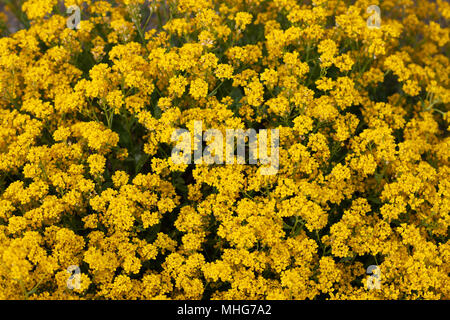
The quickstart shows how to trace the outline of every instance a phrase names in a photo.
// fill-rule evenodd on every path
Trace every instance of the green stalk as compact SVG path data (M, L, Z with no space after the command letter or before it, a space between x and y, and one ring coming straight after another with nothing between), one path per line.
M27 17L26 16L16 4L16 2L11 0L0 0L3 3L9 7L16 18L21 22L24 27L28 29L30 26L30 24Z

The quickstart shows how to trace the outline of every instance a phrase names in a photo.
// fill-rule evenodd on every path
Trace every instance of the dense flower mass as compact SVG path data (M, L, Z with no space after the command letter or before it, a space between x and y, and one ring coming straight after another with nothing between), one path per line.
M450 4L444 0L317 0L307 1L285 0L127 0L105 1L81 0L8 0L0 18L0 299L450 299L450 245L448 238L450 220L450 137L448 133L450 93ZM279 171L273 175L261 175L262 164L178 164L171 161L172 132L182 127L192 132L195 121L202 121L204 130L215 128L225 134L226 129L279 129ZM371 4L380 7L379 27L373 27ZM81 20L65 12L71 5L79 6ZM10 28L14 15L20 20L21 28L13 33ZM371 265L379 270L376 276L365 273ZM380 286L367 285L375 279ZM78 270L76 279L69 271Z

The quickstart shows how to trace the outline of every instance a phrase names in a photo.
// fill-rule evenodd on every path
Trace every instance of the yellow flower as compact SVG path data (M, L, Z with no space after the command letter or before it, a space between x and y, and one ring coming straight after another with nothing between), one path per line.
M250 24L252 20L252 16L250 13L246 12L238 12L235 17L236 24L236 28L242 30L244 30L248 24Z
M208 92L208 83L206 82L202 79L199 78L192 81L191 80L189 93L194 99L199 100L200 98L204 98L207 96Z
M89 163L90 171L91 175L96 176L103 173L105 166L106 160L103 156L96 154L89 156L88 160L87 158L88 165Z

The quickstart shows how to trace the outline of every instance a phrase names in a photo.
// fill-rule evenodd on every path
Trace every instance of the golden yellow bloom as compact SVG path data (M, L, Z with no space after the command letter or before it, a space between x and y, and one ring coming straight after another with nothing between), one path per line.
M303 2L292 0L257 1L177 0L64 1L64 6L79 5L81 12L79 27L71 30L69 18L56 0L6 1L5 14L0 13L0 299L262 299L450 299L450 245L448 241L450 202L450 136L449 24L450 6L447 1L336 1L315 0ZM234 154L244 152L244 163L198 163L196 153L212 146L206 135L225 138L230 129L253 133L244 138L245 146L230 147ZM276 137L269 155L277 160L277 174L264 174L265 130L274 130L267 136ZM183 144L190 163L179 163L171 155ZM366 10L372 4L380 7L381 19L378 29L375 11ZM20 30L11 30L16 19Z

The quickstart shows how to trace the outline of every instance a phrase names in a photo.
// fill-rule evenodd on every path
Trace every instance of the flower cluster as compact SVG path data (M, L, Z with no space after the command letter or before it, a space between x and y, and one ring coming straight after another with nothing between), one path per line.
M57 0L10 0L0 18L0 299L450 299L450 244L447 237L450 224L450 138L449 134L450 72L450 4L444 0L355 1L235 0L119 0L113 1L65 0L65 8L76 4L82 10L78 28L67 28L67 16ZM174 163L171 159L172 133L178 128L194 133L194 122L201 120L205 131L214 127L224 135L227 129L279 130L279 167L276 175L260 175L263 165ZM380 6L381 27L368 27L370 5ZM379 267L379 287L368 287L368 266ZM68 286L70 266L79 266L79 285ZM21 30L9 32L14 14L20 20Z

